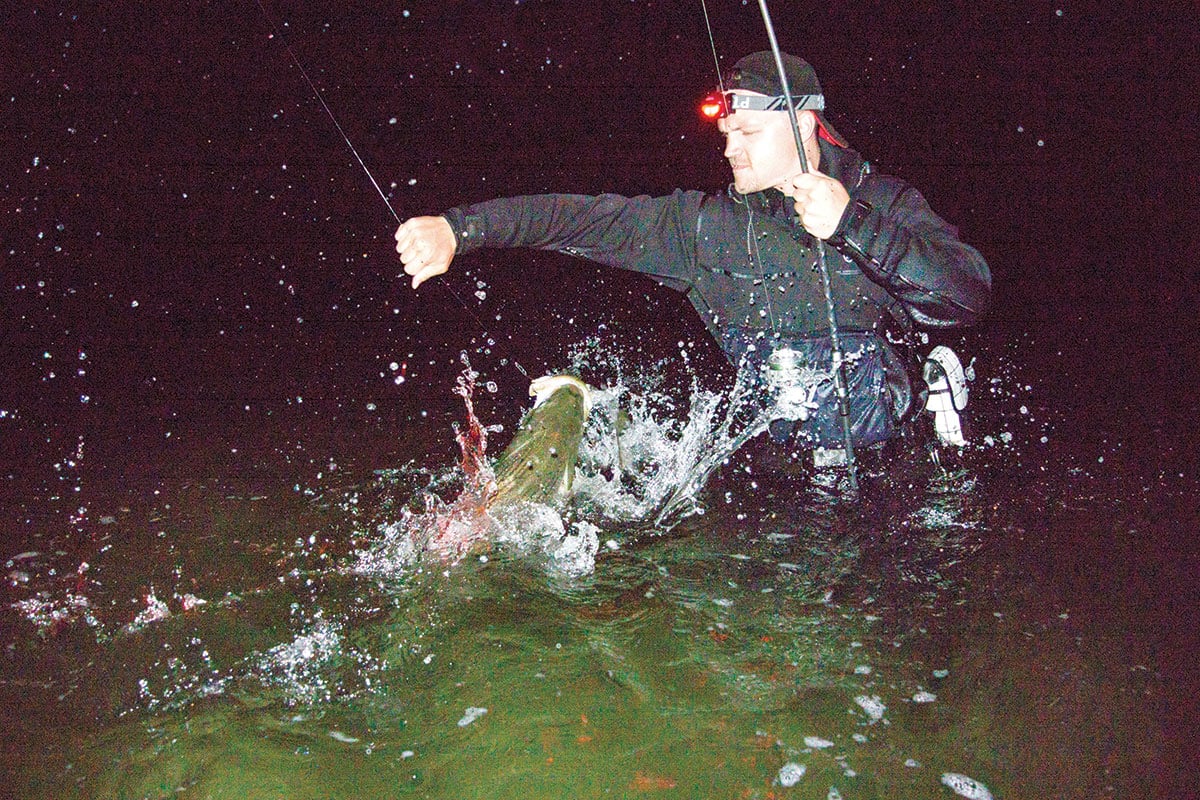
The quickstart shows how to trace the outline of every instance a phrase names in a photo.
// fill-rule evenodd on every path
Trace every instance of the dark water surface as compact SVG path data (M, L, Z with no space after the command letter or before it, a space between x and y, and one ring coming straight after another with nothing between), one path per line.
M987 256L997 276L996 310L983 328L940 338L975 360L969 448L936 467L917 449L872 469L860 500L786 466L758 441L709 483L701 513L668 530L631 522L602 527L594 570L575 576L508 547L452 565L416 564L379 578L349 568L429 488L452 497L462 403L451 393L465 351L481 374L475 408L501 448L526 402L527 378L566 366L580 349L607 348L613 358L587 380L644 382L685 419L692 377L714 390L734 380L687 305L650 282L561 257L515 253L480 255L413 295L396 277L391 218L254 5L121 13L32 4L17 13L4 40L15 78L6 91L0 421L0 723L0 793L17 797L954 797L943 776L964 774L1000 797L1183 797L1195 793L1200 576L1195 206L1186 183L1197 123L1172 82L1079 81L1099 59L1132 69L1151 53L1186 76L1180 28L1158 13L1088 19L1069 8L871 15L841 6L805 20L840 129L884 167L916 182ZM692 5L634 3L581 17L555 3L342 10L301 3L270 8L402 216L514 191L660 191L727 181L716 141L691 112L712 71L701 17ZM763 46L753 7L713 4L719 49L732 53ZM783 20L784 47L801 36L800 22Z
M592 574L574 578L506 553L380 580L344 573L415 489L373 472L408 460L448 468L454 457L449 424L463 412L446 401L454 371L414 393L429 414L309 400L163 415L136 403L92 429L80 427L99 406L51 422L23 409L9 427L34 439L8 480L3 689L9 783L28 797L253 797L622 795L674 790L685 796L770 796L785 764L805 765L797 796L949 796L938 777L952 771L983 781L996 796L1157 796L1185 780L1195 702L1189 679L1195 643L1195 457L1173 437L1198 410L1166 363L1109 347L1102 366L1087 369L1043 331L980 336L975 441L984 442L939 470L918 460L874 473L858 503L802 478L727 470L708 487L707 512L663 533L629 526L600 532L621 548L601 551ZM1112 375L1145 392L1102 417ZM991 355L1015 339L1026 359L1020 370ZM165 603L169 617L146 621L148 594ZM41 600L40 613L14 603Z

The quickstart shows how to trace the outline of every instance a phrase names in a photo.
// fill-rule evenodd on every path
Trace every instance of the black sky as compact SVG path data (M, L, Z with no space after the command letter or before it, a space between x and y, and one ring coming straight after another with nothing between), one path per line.
M439 303L407 290L390 243L395 222L291 59L289 44L402 218L503 194L551 191L665 193L677 187L719 189L729 181L718 135L696 115L696 103L715 83L712 51L698 2L309 3L257 2L152 4L31 3L10 12L3 35L3 293L11 361L39 381L29 353L96 346L109 338L141 339L149 351L178 336L217 373L234 368L221 354L220 331L319 349L322 330L373 328L409 340L421 325L452 324L478 333L480 324L444 295ZM1186 9L1099 8L1067 3L877 5L775 3L780 42L818 67L836 126L878 167L908 179L987 256L997 278L993 322L1080 320L1193 324L1198 278L1195 27ZM468 298L482 281L490 300L474 309L498 329L543 320L546 307L602 318L612 306L646 303L663 337L703 335L682 304L643 280L551 255L491 254L473 260L452 285ZM711 0L714 41L724 65L767 44L756 4ZM318 358L290 368L319 383Z

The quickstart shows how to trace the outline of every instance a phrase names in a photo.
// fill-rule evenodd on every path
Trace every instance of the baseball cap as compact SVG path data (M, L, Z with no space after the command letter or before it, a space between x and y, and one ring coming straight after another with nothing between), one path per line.
M813 111L818 121L818 135L827 141L839 147L848 147L848 141L829 123L821 109L824 105L823 92L815 71L809 63L798 57L782 53L782 60L790 93L801 109L806 107ZM724 78L724 89L728 91L741 90L755 92L774 97L783 95L783 90L774 56L771 51L759 51L748 55L737 61ZM800 99L807 96L812 99L805 103Z

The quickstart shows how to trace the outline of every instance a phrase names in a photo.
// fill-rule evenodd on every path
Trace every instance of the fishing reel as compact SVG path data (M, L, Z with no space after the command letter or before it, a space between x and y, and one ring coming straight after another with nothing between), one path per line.
M764 366L765 382L774 397L774 418L803 422L807 420L812 412L818 408L815 398L818 384L806 376L804 358L799 351L787 347L783 347L772 351Z

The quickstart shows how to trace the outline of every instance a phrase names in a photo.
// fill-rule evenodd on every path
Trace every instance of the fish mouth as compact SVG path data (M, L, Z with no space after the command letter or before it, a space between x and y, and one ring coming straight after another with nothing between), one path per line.
M564 388L569 388L579 393L583 397L585 419L590 410L592 402L590 387L576 376L565 373L558 373L540 377L532 381L529 390L529 395L535 398L535 408L551 398L555 393Z
M494 466L495 490L488 503L489 507L520 502L529 502L558 505L569 498L574 477L575 464L591 404L591 392L587 385L576 376L561 373L541 377L533 381L530 388L530 395L536 398L534 405L523 417L512 441L499 457Z

